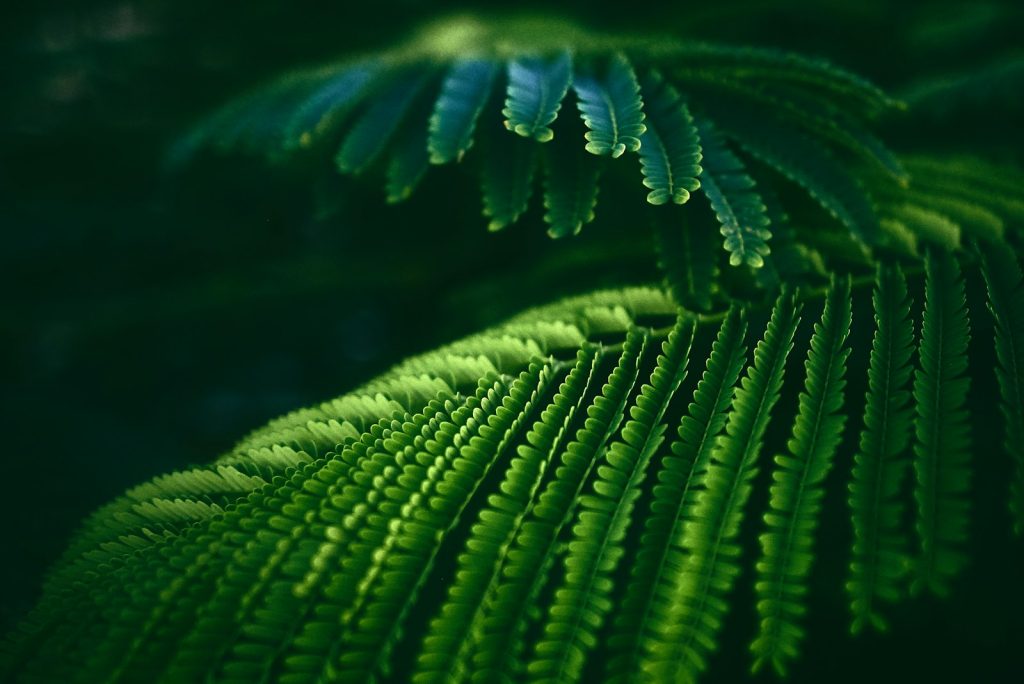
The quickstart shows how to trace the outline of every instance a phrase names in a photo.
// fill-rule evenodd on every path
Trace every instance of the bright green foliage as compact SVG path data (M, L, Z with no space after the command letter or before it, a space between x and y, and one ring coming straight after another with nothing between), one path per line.
M719 437L701 481L702 487L693 503L684 512L683 546L688 553L681 570L676 575L665 620L656 626L659 641L642 663L643 670L657 681L693 681L707 666L707 656L716 648L716 637L727 611L729 593L740 569L738 563L740 548L737 541L746 503L751 493L757 462L772 409L779 398L785 366L799 319L799 307L790 293L783 293L777 301L763 339L756 345L753 363L734 398L724 434Z
M707 666L728 614L742 599L732 591L741 573L748 576L764 621L751 649L762 661L788 665L800 640L802 615L823 478L840 432L843 367L869 378L865 414L849 492L855 541L848 586L856 628L882 624L877 603L905 594L901 477L912 424L917 427L918 502L935 502L918 524L936 559L928 588L948 585L963 531L964 469L944 446L962 444L963 409L945 390L962 388L966 325L962 279L951 256L936 253L928 263L921 363L910 404L913 330L907 286L897 268L880 268L874 298L876 332L870 358L846 357L844 338L852 325L845 278L830 291L807 357L805 391L778 431L766 429L780 394L800 309L792 294L782 295L738 391L735 386L747 362L745 307L699 316L680 311L665 292L650 288L597 292L525 312L507 323L409 360L341 398L276 419L216 461L140 485L93 515L49 578L40 605L0 650L0 676L15 681L324 681L509 682L532 678L565 681L694 681ZM744 573L740 542L761 449L776 449L775 432L791 432L786 456L777 458L760 563ZM1011 406L1010 343L1021 272L985 253L1003 391L990 402ZM679 404L690 355L707 360L688 406ZM695 328L722 321L711 347ZM678 419L678 438L666 449L665 430ZM950 374L938 394L931 378L936 369Z
M573 87L577 95L577 104L582 118L589 130L585 135L587 142L585 149L595 155L605 155L617 158L627 151L637 152L641 146L641 137L646 130L640 87L629 61L621 54L616 54L612 58L604 74L597 75L593 66L575 75Z
M868 389L859 448L855 456L849 498L854 533L853 556L846 588L851 597L852 633L858 633L869 625L881 631L887 626L877 607L879 601L893 601L900 597L908 552L906 536L902 528L905 505L899 497L909 464L907 453L910 441L913 408L910 404L909 384L913 370L914 330L906 281L898 267L879 266L872 300L876 329L873 340L868 373Z
M1009 503L1015 534L1024 535L1024 287L1020 265L1015 255L1005 248L987 248L982 253L983 272L988 290L988 306L995 320L995 347L998 364L996 374L1000 389L1000 409L1003 415L1005 432L1004 445L1012 463Z
M531 679L554 682L580 679L590 651L596 646L602 625L612 607L613 575L624 554L623 544L649 463L664 439L667 426L662 422L670 402L686 374L694 327L692 321L681 318L666 340L648 384L642 386L619 437L600 458L591 492L582 496L565 559L565 580L555 594L542 635L528 669Z
M336 157L337 166L341 171L349 173L358 173L366 169L383 151L389 141L398 129L417 96L427 84L429 73L411 72L402 75L389 85L383 95L371 103L354 122Z
M646 117L646 130L640 138L640 156L645 186L651 190L646 197L650 204L659 205L671 201L676 204L685 204L692 193L701 186L698 178L701 174L701 150L700 143L692 117L677 91L656 71L651 71L642 80Z
M505 127L521 136L535 139L540 142L549 142L555 135L549 126L555 120L572 79L572 56L567 51L550 60L533 57L520 58L509 63L507 96L502 114L506 117Z
M710 121L701 119L697 123L703 155L703 172L701 176L701 190L708 200L720 224L726 250L730 255L730 265L747 264L755 268L763 265L765 256L770 252L767 242L771 236L765 205L739 158L727 147L721 135Z
M473 681L505 681L522 675L527 623L557 553L557 541L562 530L567 529L575 515L581 493L594 467L597 455L603 451L621 424L630 394L638 376L640 357L647 339L638 334L631 334L626 340L617 365L598 396L588 408L586 420L560 456L561 462L520 529L502 571L502 582L486 595L479 625L470 627L471 638L468 645L474 672Z
M598 180L601 170L593 158L571 140L559 139L545 146L544 150L545 172L544 190L545 222L549 225L548 232L552 237L563 237L578 234L584 224L594 221L598 192Z
M965 405L969 382L966 375L969 326L964 283L957 260L948 252L934 251L928 254L925 303L920 344L918 350L920 367L915 372L913 391L917 415L915 426L914 465L916 476L915 497L917 504L916 528L920 545L919 555L915 562L913 591L928 590L939 595L948 594L950 582L967 561L961 546L967 539L969 504L966 494L970 485L970 447L968 413Z
M608 682L630 681L635 677L643 654L648 653L659 643L656 628L671 619L670 608L675 576L685 565L683 526L687 519L683 513L696 505L697 481L706 473L715 441L725 426L728 409L733 399L735 385L743 368L747 351L744 343L746 324L740 309L732 309L721 326L707 361L706 369L694 392L692 401L678 428L678 438L663 459L644 526L640 549L637 553L621 608L615 618L605 674Z
M799 620L806 610L807 579L813 559L814 536L824 494L823 483L830 470L841 439L846 417L841 411L844 400L846 362L850 352L846 342L852 322L849 279L835 278L827 295L821 321L815 325L805 366L805 388L799 397L799 406L787 455L776 455L770 494L770 511L764 516L766 531L759 536L763 554L756 566L757 609L760 620L759 631L751 646L755 659L753 671L769 662L780 675L785 675L787 661L796 658L804 632Z
M438 164L461 160L466 151L472 146L476 122L489 99L498 70L498 64L492 60L478 59L469 59L454 63L445 78L433 112L430 118L428 147L431 163Z
M470 632L479 626L484 606L482 599L494 590L501 578L501 571L512 545L537 497L544 477L555 457L569 439L569 425L581 405L595 375L598 356L591 350L580 352L575 366L563 382L558 392L517 449L517 456L511 460L502 487L489 497L472 528L465 549L458 557L458 569L448 592L448 601L432 620L419 657L413 682L443 682L462 679L468 675L471 665L467 660Z

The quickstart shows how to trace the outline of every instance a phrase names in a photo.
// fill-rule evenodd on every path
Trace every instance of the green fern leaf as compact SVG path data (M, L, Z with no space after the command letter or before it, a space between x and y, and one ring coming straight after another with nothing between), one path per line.
M477 120L489 100L499 65L492 60L466 59L455 63L450 69L442 85L441 91L429 124L429 143L430 163L442 164L452 161L460 161L465 153L473 145L473 135Z
M792 347L799 316L799 307L791 294L783 293L776 303L764 337L755 348L754 361L734 398L725 434L720 436L701 480L703 487L693 504L686 509L683 546L689 554L677 573L666 620L658 626L658 641L643 664L643 670L657 681L693 681L707 666L707 655L716 648L716 639L728 607L728 595L739 572L737 559L741 549L736 541L744 515L744 508L750 494L757 461L772 409L780 394L786 359Z
M638 672L642 656L657 645L657 626L669 619L674 575L685 563L683 540L684 511L695 504L697 484L706 471L716 439L726 424L727 414L747 353L745 345L746 323L740 309L732 308L719 329L702 377L678 429L678 437L660 465L649 512L645 519L644 530L622 604L617 614L607 643L609 648L605 677L608 682L632 681Z
M544 205L546 210L544 216L549 235L556 238L579 234L583 225L594 220L597 200L600 169L593 157L585 152L570 136L562 136L543 149L545 164Z
M347 66L339 73L311 91L294 111L285 128L285 148L289 149L310 147L336 126L353 107L357 106L368 93L375 80L380 77L381 67L377 62L367 62L351 66Z
M569 425L588 392L595 374L598 357L595 352L580 350L575 366L563 382L557 393L517 450L517 457L512 459L500 490L492 495L473 526L464 552L459 555L457 571L448 591L448 599L430 624L412 679L416 683L460 681L468 677L472 664L468 661L471 632L479 627L484 605L483 599L497 587L512 544L539 492L544 475L569 437Z
M363 171L377 159L397 130L417 97L428 84L431 72L421 69L414 69L395 79L382 94L371 102L352 124L336 156L336 163L341 172L357 174Z
M1024 534L1024 284L1020 266L1015 255L1002 247L990 247L982 250L982 266L988 292L988 305L995 322L995 346L998 363L996 374L1000 389L1000 407L1004 421L1004 445L1012 463L1009 504L1014 531L1018 535Z
M755 586L760 624L758 633L751 645L755 660L752 670L756 671L769 662L780 676L785 676L787 661L797 656L804 632L799 619L806 611L807 580L813 560L814 537L824 494L823 486L841 439L846 417L841 411L844 399L846 361L850 352L846 342L852 322L849 277L835 278L828 293L820 323L815 326L806 361L805 391L799 395L799 407L788 448L790 454L776 456L770 495L770 511L764 516L766 531L759 536L763 555L756 565L757 579Z
M728 148L718 132L709 120L699 119L697 125L703 156L703 171L700 178L702 191L711 205L721 226L725 249L730 255L730 264L737 266L744 263L756 269L764 264L764 256L771 252L767 243L771 236L765 206L743 164Z
M624 554L623 544L650 460L663 441L666 426L662 421L669 404L686 374L694 327L692 319L680 318L664 343L649 382L642 386L620 435L601 458L591 492L580 497L580 508L564 560L565 578L557 590L528 669L531 680L554 682L579 681L589 653L597 643L600 630L612 605L613 575Z
M484 147L482 158L481 183L484 208L483 214L490 219L488 230L496 231L515 223L527 209L534 189L534 177L537 166L537 146L517 136L511 136L496 127L486 132L481 143Z
M410 197L429 167L428 142L428 131L422 111L415 107L410 114L410 120L417 122L401 127L396 135L388 164L386 185L387 201L394 204L403 201Z
M854 540L849 579L846 588L851 598L852 632L857 633L869 625L879 630L886 630L886 623L876 607L879 600L892 601L899 597L902 589L900 582L906 571L907 541L901 525L905 507L900 495L909 464L906 454L910 443L913 411L909 386L912 373L914 330L906 281L898 267L879 266L872 300L876 327L873 339L868 372L868 389L859 448L855 456L848 498L853 522Z
M968 416L965 405L969 382L966 375L969 334L965 288L958 263L950 253L932 250L926 260L926 294L919 353L920 365L915 374L913 390L917 415L915 427L914 464L916 476L915 498L918 506L916 525L920 546L912 589L916 592L926 589L940 595L948 593L949 583L967 561L966 555L959 547L967 538L969 502L966 496L970 481L970 446Z
M610 61L604 78L600 78L589 69L578 70L573 81L573 87L578 97L577 104L582 118L589 130L585 135L587 142L585 149L593 154L617 158L627 151L637 152L641 146L641 137L645 131L643 104L636 76L628 59L617 53Z
M702 157L699 138L691 115L675 88L668 84L657 71L651 71L641 80L646 113L646 130L640 137L640 158L645 186L651 190L646 197L650 204L659 205L671 201L676 204L685 204L692 193L700 187L699 177L702 171L700 163Z
M743 107L740 99L724 99L704 103L708 112L723 131L749 153L804 188L821 206L851 231L856 238L867 246L878 242L877 218L866 193L856 183L842 166L821 147L774 116L755 114Z
M505 127L519 135L542 142L550 141L555 135L549 125L555 120L572 79L572 55L566 51L550 61L535 57L525 57L511 61L508 66L508 81L506 102L502 113L506 118Z
M623 420L630 394L639 374L639 362L646 340L642 334L634 333L627 338L618 363L601 392L587 408L587 418L575 438L562 453L554 478L547 484L517 535L502 571L502 581L485 596L483 613L478 626L471 627L469 648L475 681L494 681L514 678L519 674L527 621L555 558L557 538L573 519L581 491L595 465L597 455L604 450Z

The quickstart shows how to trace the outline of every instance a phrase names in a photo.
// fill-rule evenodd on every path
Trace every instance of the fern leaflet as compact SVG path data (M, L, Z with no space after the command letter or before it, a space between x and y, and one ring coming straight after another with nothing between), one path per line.
M759 632L750 647L755 657L753 672L769 662L780 676L786 675L786 661L796 657L804 632L798 621L806 610L807 579L813 560L813 545L824 492L823 485L840 442L846 417L841 411L844 399L846 361L850 352L846 342L852 322L849 277L833 278L820 323L815 325L806 362L805 390L799 395L799 406L787 455L776 455L770 497L770 510L764 517L767 530L758 537L763 551L761 560L756 564L757 576L755 587L760 625Z
M958 263L950 253L930 250L926 262L926 294L919 353L920 366L915 373L913 390L917 415L915 427L914 464L916 476L915 498L918 507L916 526L920 545L912 591L929 590L939 595L948 593L949 583L967 561L966 556L959 547L966 540L970 502L965 496L970 484L970 446L968 416L965 405L969 382L966 375L969 334L965 288Z
M589 130L585 135L587 142L585 149L593 154L617 158L627 151L637 152L641 146L641 137L645 131L643 103L635 74L627 58L621 54L616 54L611 59L604 79L600 78L588 69L576 73L573 84L581 117Z
M460 161L465 153L472 145L477 120L489 100L499 65L492 60L468 59L454 63L446 76L429 122L429 136L428 145L431 164L442 164L452 161Z
M647 115L647 128L640 138L640 159L646 187L650 189L646 199L650 204L659 205L670 201L676 204L684 204L693 192L700 187L701 165L701 148L696 128L688 109L677 91L656 71L650 71L642 80L642 89Z
M502 113L506 118L505 127L519 135L542 142L550 141L555 135L549 126L555 119L572 80L572 55L565 51L550 61L535 57L524 57L511 61L508 66L508 81L506 102Z

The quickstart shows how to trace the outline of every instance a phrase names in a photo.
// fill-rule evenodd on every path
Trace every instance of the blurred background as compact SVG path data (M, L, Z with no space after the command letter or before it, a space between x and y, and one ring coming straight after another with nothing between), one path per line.
M493 12L487 4L419 1L206 3L193 0L41 0L0 9L0 353L0 398L6 470L0 507L6 558L0 566L0 630L6 631L34 602L43 574L84 515L129 486L159 473L216 457L246 432L277 414L339 394L402 358L498 320L524 306L597 286L654 279L654 261L633 216L604 194L598 221L578 239L551 244L535 209L518 225L496 235L486 233L474 184L457 169L434 171L406 205L385 207L379 182L315 177L303 169L271 166L257 158L204 158L183 173L168 174L163 163L168 146L213 107L283 71L391 44L424 21L451 12ZM670 32L688 38L784 47L828 58L869 77L912 105L903 119L884 123L896 149L971 150L999 162L1024 162L1017 125L1024 119L1024 4L1018 2L826 0L816 2L719 0L712 3L632 4L558 3L558 11L600 29ZM552 10L552 3L516 3L516 10Z

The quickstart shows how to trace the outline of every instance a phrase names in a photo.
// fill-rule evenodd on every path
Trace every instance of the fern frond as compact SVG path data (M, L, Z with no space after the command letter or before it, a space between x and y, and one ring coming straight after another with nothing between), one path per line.
M412 69L397 77L378 98L372 101L353 123L338 152L335 160L340 171L348 173L360 173L377 159L396 132L413 103L427 85L432 75L429 70Z
M573 80L573 87L577 95L577 103L581 116L589 131L585 135L587 142L585 149L595 155L617 158L627 151L637 152L641 146L641 137L645 131L643 104L637 79L629 60L621 53L613 56L603 77L597 75L592 67L578 70Z
M960 546L966 540L970 502L966 496L970 481L970 440L966 400L970 377L966 376L969 333L965 287L957 260L948 252L930 251L926 261L926 295L919 352L920 366L915 373L913 390L917 416L915 425L914 466L916 475L915 498L918 506L916 524L920 548L914 571L913 591L929 590L939 595L949 593L949 583L966 563L967 558Z
M663 441L666 425L662 422L669 404L686 374L694 327L692 319L681 317L664 343L648 384L643 385L629 412L630 418L623 427L620 437L613 442L600 460L590 492L580 498L578 513L564 562L565 579L555 592L541 636L527 670L532 680L552 682L580 681L589 652L597 645L600 630L612 606L613 575L625 552L623 544L650 460Z
M600 169L594 158L566 137L544 146L545 176L544 190L545 222L549 225L548 232L552 237L564 237L578 234L584 225L594 220L597 200Z
M878 237L877 217L867 196L840 164L821 147L776 118L759 113L755 115L744 109L736 99L724 99L705 105L720 128L748 152L802 187L827 211L851 231L857 239L867 245L876 244Z
M427 127L422 124L423 118L415 108L409 117L421 123L401 127L396 133L387 169L386 194L388 203L397 203L409 198L427 171L429 164L429 159L427 141L429 134Z
M586 420L574 439L560 455L554 478L548 482L518 533L502 570L502 580L484 598L483 614L470 629L469 649L475 681L493 681L516 677L520 667L519 657L524 649L526 624L555 557L557 540L561 531L569 525L575 514L579 495L597 460L623 421L630 394L639 374L639 362L646 340L642 334L634 333L627 338L618 363L600 393L588 407Z
M658 625L658 639L642 665L645 672L657 681L693 681L707 666L707 657L717 646L716 639L728 608L728 596L739 570L737 561L740 549L736 539L739 533L770 414L780 395L786 359L791 349L799 317L799 308L792 294L783 293L777 301L763 338L754 349L754 361L734 398L725 434L720 436L701 480L702 488L684 514L683 546L689 554L677 573L666 620Z
M1020 265L1016 256L1002 247L986 247L981 251L982 267L988 293L988 306L995 322L995 348L998 364L996 372L1000 390L1000 407L1004 422L1004 445L1012 464L1009 504L1014 531L1018 535L1024 534L1024 284Z
M721 226L725 249L730 255L730 264L736 266L744 263L756 269L764 264L764 256L771 252L767 243L771 236L765 205L758 194L753 181L747 173L741 161L726 145L720 134L709 120L697 119L697 125L703 157L703 169L700 179L702 192L707 198Z
M468 677L472 664L468 661L471 630L479 627L484 605L483 598L493 592L501 578L501 570L516 537L539 492L544 475L569 437L569 426L589 390L595 376L598 358L593 350L581 350L573 369L565 379L549 406L544 409L509 465L501 489L488 498L488 505L482 510L472 528L464 551L459 555L456 573L448 591L448 599L430 624L411 680L416 683L458 681Z
M699 177L702 171L700 164L702 157L699 138L692 117L678 92L656 71L652 70L645 75L641 82L646 114L646 130L640 137L640 158L645 186L650 189L646 199L650 204L659 205L671 201L676 204L685 204L692 193L700 187Z
M352 65L346 65L341 71L310 91L288 120L284 133L286 149L307 148L325 137L355 107L361 102L381 73L381 65L373 60Z
M898 267L878 266L873 299L875 327L868 373L868 389L859 448L855 456L849 492L854 538L850 575L846 588L851 598L852 632L856 634L869 625L880 631L886 629L886 623L876 607L879 600L892 601L899 597L902 587L900 581L906 572L907 540L901 527L905 506L899 497L910 461L907 456L911 435L913 408L910 403L909 383L913 372L914 330L906 281Z
M555 135L550 126L556 118L562 102L572 81L572 54L565 51L550 61L536 57L524 57L511 61L508 66L508 77L507 96L502 114L506 117L505 127L518 135L542 142L550 141Z
M527 209L534 189L534 178L537 166L538 151L536 146L518 136L511 136L496 127L486 133L482 143L484 150L481 168L481 183L484 216L490 219L487 229L496 231L515 223Z
M607 644L609 648L605 677L608 682L632 681L638 672L642 656L657 644L657 626L668 620L675 574L684 567L683 530L686 509L695 504L698 481L706 473L715 441L725 426L727 415L746 356L745 338L747 325L741 310L733 308L719 329L704 371L678 429L678 438L662 460L640 544L621 606L617 613Z
M489 100L498 70L498 62L486 59L467 59L455 63L450 69L443 82L429 125L429 138L427 144L431 164L442 164L452 161L460 161L472 145L477 120Z
M760 624L758 634L751 645L755 660L752 670L756 671L769 662L779 675L785 675L787 661L796 657L804 634L799 618L806 612L807 579L813 560L814 537L824 495L823 483L830 470L841 439L846 417L841 411L844 399L846 361L850 353L846 341L852 322L849 277L834 278L828 293L820 323L815 325L806 362L805 390L799 395L799 407L788 448L789 455L776 455L769 501L770 511L764 516L766 531L758 537L762 548L762 559L756 564L757 576L755 587Z
M958 250L961 243L961 226L948 217L927 207L908 203L904 203L886 208L886 213L895 219L913 233L915 237L947 250Z

